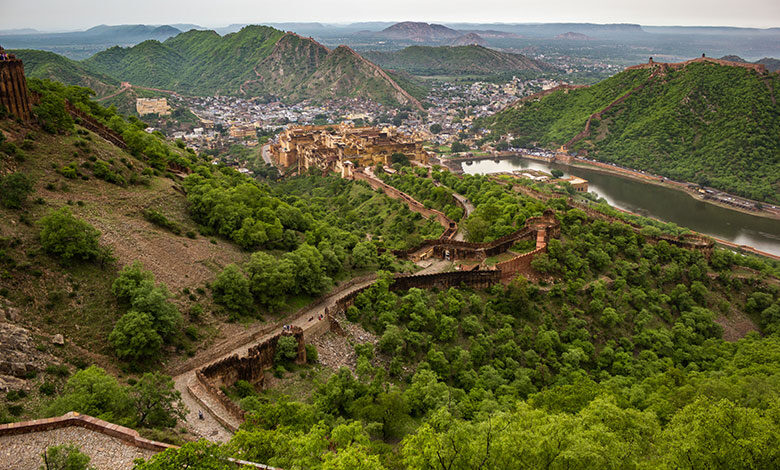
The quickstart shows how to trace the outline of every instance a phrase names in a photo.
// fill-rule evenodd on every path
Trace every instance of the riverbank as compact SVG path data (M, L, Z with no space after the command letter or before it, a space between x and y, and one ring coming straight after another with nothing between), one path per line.
M673 181L662 176L655 175L637 170L619 167L605 163L588 160L576 157L559 158L555 156L540 156L517 152L499 152L489 156L439 157L440 161L449 168L458 172L462 172L461 164L466 162L488 160L499 160L515 158L520 158L576 168L582 168L593 171L651 184L683 192L695 200L733 211L774 220L780 220L780 209L773 209L767 205L762 210L748 209L721 202L715 199L706 197L697 190L690 187L697 185L694 183ZM718 193L738 200L747 201L752 204L762 203L723 192Z

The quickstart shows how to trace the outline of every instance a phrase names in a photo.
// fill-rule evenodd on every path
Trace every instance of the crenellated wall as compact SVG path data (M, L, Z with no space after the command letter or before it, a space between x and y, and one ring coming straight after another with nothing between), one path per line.
M31 120L32 114L30 99L26 84L23 64L21 60L16 59L12 53L9 60L0 60L0 104L10 113L23 121Z

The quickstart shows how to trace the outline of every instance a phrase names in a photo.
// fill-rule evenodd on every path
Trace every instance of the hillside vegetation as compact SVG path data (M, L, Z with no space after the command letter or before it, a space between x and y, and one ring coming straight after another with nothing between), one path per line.
M25 49L12 51L23 61L26 76L33 78L45 79L60 82L65 84L86 87L92 89L100 97L114 92L119 84L119 80L108 75L91 70L88 65L51 52L36 50Z
M776 103L780 76L773 74L761 75L745 68L695 62L683 68L652 71L647 69L627 70L588 88L555 92L540 99L523 101L478 123L499 135L511 134L522 145L537 144L552 148L566 144L585 129L589 116L602 111L615 100L625 96L624 100L591 120L589 130L571 143L571 150L586 153L600 160L649 171L675 179L697 182L758 200L777 202L780 188L780 141L776 138L780 130L780 109Z
M367 52L363 55L385 68L404 71L416 75L492 75L500 73L539 72L553 70L553 66L519 54L514 54L501 52L477 45L466 45L453 47L445 46L436 47L426 46L413 46L394 52Z

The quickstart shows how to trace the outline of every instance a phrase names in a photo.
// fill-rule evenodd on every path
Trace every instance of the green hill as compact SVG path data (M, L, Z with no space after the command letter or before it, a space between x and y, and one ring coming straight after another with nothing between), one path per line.
M649 171L672 178L704 184L759 200L777 201L780 187L780 111L776 103L780 77L776 74L760 74L747 68L721 65L709 62L696 62L681 68L664 67L629 69L588 88L558 91L537 99L525 100L477 123L501 135L510 134L523 145L536 144L554 148L563 145L601 160Z
M95 91L98 97L107 95L114 91L119 84L118 80L108 75L91 70L86 64L72 60L51 52L36 50L26 49L11 51L24 61L25 72L28 77L47 79L71 85L76 85L90 88Z
M248 26L237 32L222 37L213 31L188 31L162 42L147 41L130 48L115 47L99 53L85 61L90 68L135 84L197 95L225 94L248 95L268 95L291 101L309 98L326 98L337 96L370 98L385 104L419 106L417 100L407 93L380 69L354 53L349 54L341 48L331 51L314 40L264 26Z
M396 70L402 70L415 75L494 75L499 73L534 72L548 71L555 69L551 65L530 58L520 54L505 53L477 45L468 45L455 47L443 46L439 47L423 46L413 46L394 52L370 52L364 53L365 57L383 67Z

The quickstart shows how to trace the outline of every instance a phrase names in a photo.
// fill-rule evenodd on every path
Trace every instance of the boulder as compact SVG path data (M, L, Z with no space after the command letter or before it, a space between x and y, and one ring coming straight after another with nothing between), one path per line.
M65 344L64 337L62 334L55 334L52 339L52 344L59 346L63 346Z

